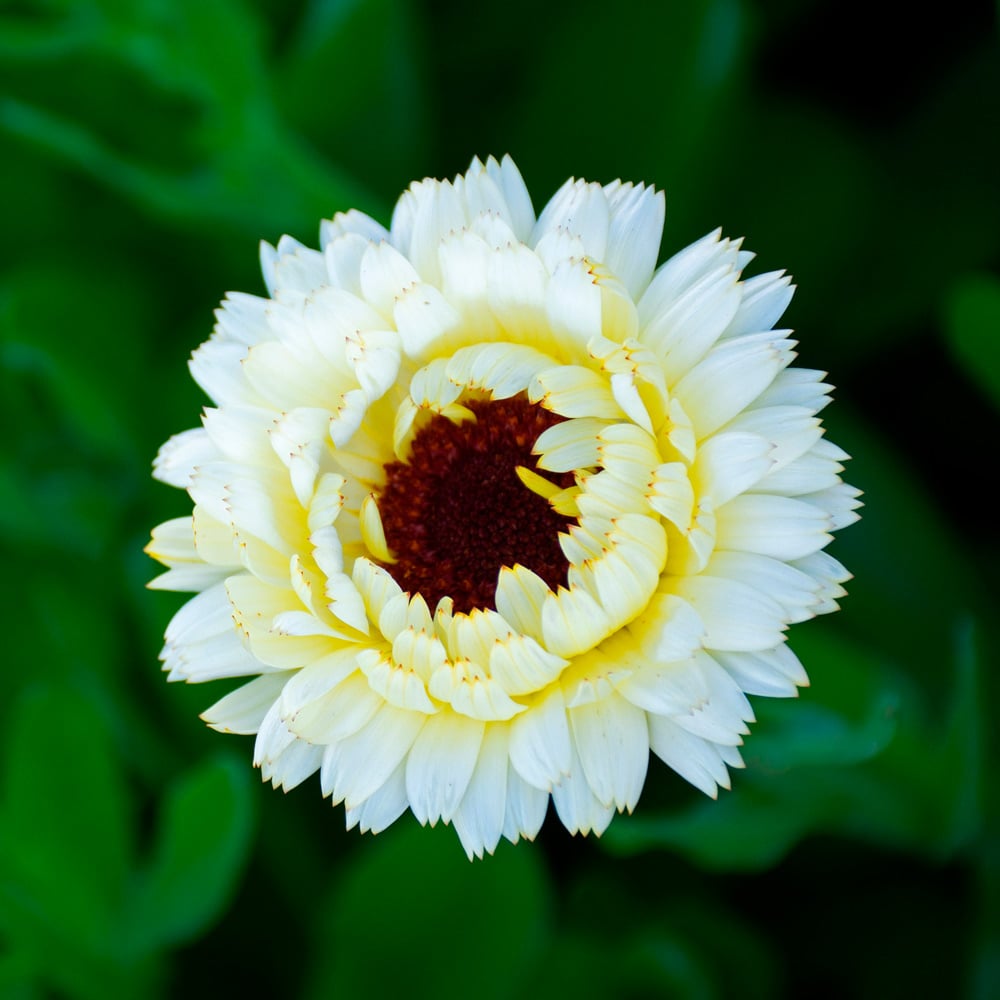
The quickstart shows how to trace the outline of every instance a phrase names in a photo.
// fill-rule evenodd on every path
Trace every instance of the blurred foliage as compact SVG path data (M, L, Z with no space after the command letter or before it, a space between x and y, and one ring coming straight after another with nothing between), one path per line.
M872 8L859 20L829 0L700 0L660 4L510 3L479 9L451 0L37 0L0 6L0 127L5 173L0 282L0 415L10 430L0 456L0 536L9 587L3 606L7 689L0 710L0 995L25 998L270 993L309 997L406 992L412 995L866 996L1000 995L1000 822L990 708L997 703L996 520L988 485L1000 403L1000 85L995 4L961 3L941 19ZM667 253L716 226L747 235L764 269L787 264L801 287L788 318L801 334L803 364L832 369L841 397L829 413L830 437L853 452L850 479L866 489L867 512L834 548L856 576L842 616L792 630L813 684L797 702L759 702L745 769L715 804L654 764L637 815L616 820L602 842L574 840L550 821L534 847L502 845L494 859L469 866L449 831L421 830L408 818L376 841L346 834L312 782L286 800L255 785L247 746L204 731L194 716L219 693L164 687L154 662L163 626L180 599L141 591L152 570L140 552L150 525L184 511L181 497L150 482L147 463L166 436L193 424L203 402L183 366L226 288L259 289L254 241L288 232L312 242L318 219L354 205L387 219L395 196L415 176L455 174L474 155L508 151L517 159L539 206L567 175L647 179L668 192Z

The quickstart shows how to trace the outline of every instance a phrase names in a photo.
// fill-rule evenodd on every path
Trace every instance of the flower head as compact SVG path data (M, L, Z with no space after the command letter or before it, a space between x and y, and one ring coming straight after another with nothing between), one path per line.
M793 295L790 279L779 272L743 279L751 255L715 231L656 267L664 214L663 195L641 185L567 182L536 218L521 175L507 158L479 162L452 182L417 182L399 199L389 231L356 210L322 223L320 252L286 237L261 251L269 298L230 293L218 311L214 335L192 356L191 373L212 400L199 428L174 436L159 452L154 475L189 492L194 512L156 527L148 551L169 568L152 586L199 592L173 617L162 656L171 680L254 677L209 708L203 718L217 730L256 735L255 762L274 785L290 789L318 770L323 793L345 804L348 825L379 832L409 808L421 823L452 822L469 856L539 831L550 799L568 830L601 833L617 810L634 809L645 778L650 750L708 795L727 783L753 712L745 695L791 696L807 676L784 642L787 625L835 609L848 573L823 551L832 531L856 519L857 491L839 480L845 453L825 440L817 413L829 400L822 373L787 367L795 355L788 331L772 329Z

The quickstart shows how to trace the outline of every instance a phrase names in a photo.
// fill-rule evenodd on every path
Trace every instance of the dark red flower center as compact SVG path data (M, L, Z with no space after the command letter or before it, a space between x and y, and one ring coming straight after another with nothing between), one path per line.
M499 570L520 563L540 576L551 587L567 584L568 563L556 537L573 519L556 512L547 500L526 487L516 472L519 465L536 472L536 458L530 452L540 433L564 419L520 397L466 402L477 418L457 424L437 414L415 435L408 460L385 465L386 483L377 501L387 542L396 562L386 567L404 590L422 595L432 610L441 597L452 597L455 611L467 612L475 608L495 608L495 594ZM573 484L572 474L544 474L561 489Z

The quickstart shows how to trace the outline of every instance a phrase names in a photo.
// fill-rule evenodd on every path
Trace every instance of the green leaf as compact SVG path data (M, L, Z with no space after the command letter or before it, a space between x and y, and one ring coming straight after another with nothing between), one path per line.
M531 966L545 949L550 931L550 891L536 850L502 842L495 856L483 862L468 862L451 828L423 829L412 824L393 828L347 861L331 889L326 919L317 930L315 966L305 996L318 999L329 996L333 985L342 996L432 996L440 1000L515 996L528 989Z
M991 276L982 275L967 278L954 289L947 304L946 329L949 344L956 359L970 379L990 398L994 406L1000 408L1000 280Z
M167 793L162 804L155 843L148 868L141 874L125 932L131 934L130 948L139 954L193 940L216 920L229 902L246 862L256 824L249 784L251 772L245 763L226 757L214 762L207 762L181 778Z

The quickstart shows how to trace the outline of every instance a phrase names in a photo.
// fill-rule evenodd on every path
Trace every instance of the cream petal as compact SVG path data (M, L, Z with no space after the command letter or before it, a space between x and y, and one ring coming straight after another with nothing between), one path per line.
M551 653L529 636L521 634L512 634L496 641L490 651L488 665L490 676L496 680L508 694L516 696L540 691L556 680L568 661Z
M282 692L280 711L280 716L296 733L300 712L322 698L358 670L357 652L353 647L336 651L309 664L294 674Z
M425 671L413 666L407 661L400 662L394 650L392 655L374 650L365 650L358 654L358 662L372 689L390 705L412 712L428 715L436 713L437 708L428 696L426 684L422 675ZM430 642L424 635L425 645ZM400 637L408 636L404 631Z
M579 588L568 590L560 588L557 593L549 593L543 602L541 620L545 647L556 655L568 658L590 649L609 634L613 624L608 615L591 595Z
M568 472L597 465L601 456L601 434L607 427L606 422L591 418L575 418L558 423L544 431L535 442L532 453L539 456L537 464L539 468L554 472Z
M847 483L840 483L823 490L803 495L800 500L814 506L826 514L829 519L830 531L835 531L856 522L860 517L856 510L863 505L860 499L861 491Z
M414 196L413 211L408 244L396 243L426 282L437 283L440 279L437 251L441 242L449 233L463 229L468 221L463 200L455 186L447 181L440 182L429 180L413 187Z
M535 375L528 387L529 400L565 417L593 417L618 421L625 417L625 413L613 394L612 387L606 377L586 367L575 365L560 365L545 370Z
M542 609L545 599L552 592L547 584L532 571L521 565L502 567L499 574L495 598L497 608L502 617L518 632L539 642L543 642L542 621Z

